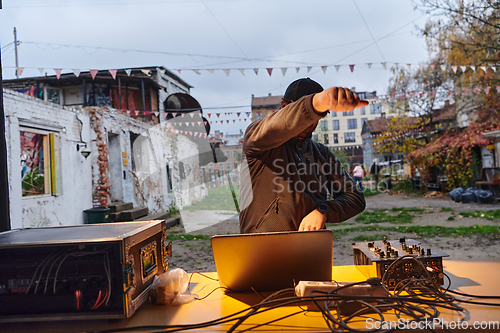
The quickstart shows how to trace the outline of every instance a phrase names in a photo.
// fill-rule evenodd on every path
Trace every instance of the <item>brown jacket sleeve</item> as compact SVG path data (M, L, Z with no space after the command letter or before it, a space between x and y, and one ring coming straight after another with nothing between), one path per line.
M301 98L293 103L289 104L280 110L262 119L251 124L247 129L245 135L245 144L243 149L246 154L258 153L264 151L277 147L295 137L307 128L324 117L327 113L318 114L314 109L312 103L313 94Z

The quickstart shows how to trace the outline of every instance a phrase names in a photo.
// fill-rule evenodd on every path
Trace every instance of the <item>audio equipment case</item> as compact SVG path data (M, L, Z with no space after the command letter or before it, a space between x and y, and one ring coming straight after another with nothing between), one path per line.
M166 239L166 228L165 221L130 222L20 229L0 233L0 322L71 320L94 319L114 319L130 317L149 296L149 291L155 275L159 275L168 270L168 260L172 254L172 243Z

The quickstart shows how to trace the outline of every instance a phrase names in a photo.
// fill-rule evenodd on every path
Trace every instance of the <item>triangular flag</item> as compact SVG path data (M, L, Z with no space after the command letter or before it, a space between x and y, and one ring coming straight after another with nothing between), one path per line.
M244 69L242 68L241 69L237 69L241 72L242 75L246 75L244 73Z
M458 67L456 66L451 66L452 69L455 74L456 72Z
M220 114L221 113L216 113L216 114L219 119Z
M353 64L349 65L351 73L352 71L353 73L354 67L356 65Z
M288 68L281 68L281 69L283 76L285 76L287 69Z
M129 75L130 77L132 70L132 69L125 69L125 71L128 77Z
M296 67L296 72L298 73L300 71L300 67Z
M465 88L464 91L465 94L468 94L470 90L467 88Z
M494 65L490 67L495 73L496 71L496 67Z
M497 85L496 88L497 92L500 93L500 85Z
M240 117L241 112L237 112L236 115L237 113L237 117Z
M257 68L255 68L253 69L256 75L258 75L258 73L259 69Z
M384 69L387 69L386 65L388 64L385 62L383 62L381 63Z
M116 75L117 71L116 69L111 69L109 70L108 70L111 75L112 75L113 79L116 79Z
M199 75L201 75L201 72L199 70L195 69L193 69L193 73L194 72Z
M195 122L191 122L191 125L194 127L195 126Z
M24 68L25 67L16 67L17 74L20 76L22 75ZM58 78L59 80L59 77Z
M208 113L208 117L210 118L211 117L211 113Z
M54 68L54 70L56 74L57 79L59 79L61 74L62 69L58 68Z
M267 72L268 72L269 76L271 76L273 69L274 68L266 68Z
M230 69L223 69L223 70L226 74L228 77L230 74Z
M141 73L142 72L146 75L150 76L150 70L148 69L141 69Z
M312 66L307 66L307 72L309 73L312 68Z
M177 69L178 73L181 74L181 69Z
M474 66L470 66L470 68L471 68L474 73L476 68L475 66Z
M38 69L40 73L40 75L44 75L44 68L38 68Z
M460 66L461 69L463 73L466 71L466 66Z
M486 73L487 69L487 68L488 67L484 66L479 67Z
M214 69L207 69L208 72L212 74L214 74Z
M434 71L435 67L435 64L430 64L430 66Z
M408 63L407 66L409 71L410 69L411 71L411 64Z
M327 67L328 66L321 66L321 70L322 69L324 73L326 73Z
M338 73L340 67L342 66L340 65L334 65L335 68Z
M440 67L442 71L446 71L446 65L440 65Z
M485 93L488 94L491 88L492 87L488 86L485 88Z
M480 88L476 88L475 91L476 94L479 94L481 90Z
M192 119L194 117L195 113L191 112L193 113L189 113L189 114L191 117Z
M75 76L78 77L79 77L79 76L81 72L81 70L79 69L74 69L72 70Z
M367 64L369 69L371 68L372 64L373 63L369 63Z
M91 68L90 72L93 80L94 78L95 80L96 75L98 72L99 71L94 69L93 71Z
M157 118L159 116L159 112L153 112L153 113Z

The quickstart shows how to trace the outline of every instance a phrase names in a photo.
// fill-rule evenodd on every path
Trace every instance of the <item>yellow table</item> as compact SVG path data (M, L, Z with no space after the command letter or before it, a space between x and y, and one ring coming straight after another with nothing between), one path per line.
M105 320L60 322L16 323L0 324L0 332L71 332L94 331L149 325L171 325L200 323L217 319L247 308L250 304L256 304L261 301L262 297L254 293L240 293L226 294L222 289L218 289L204 299L177 306L165 306L153 305L147 302L130 318L114 322ZM303 311L297 305L283 307L262 313L246 320L237 330L252 329L256 331L313 332L327 332L328 328L319 312ZM445 271L452 279L452 289L461 292L479 295L500 295L500 286L498 282L500 274L500 262L474 262L443 260ZM490 321L500 323L500 307L493 307L461 304L468 310L465 319L469 326L469 330L460 330L460 332L477 331L472 329L474 323L486 322ZM345 282L353 282L366 280L365 276L354 266L333 266L333 280ZM218 287L218 282L209 279L198 274L193 274L190 286L191 292L201 297L205 296ZM449 310L444 310L439 314L440 319L450 322L459 320L461 316ZM225 332L235 321L221 326L214 326L195 330L199 332ZM359 318L358 322L359 328L366 329L366 318ZM207 273L212 277L216 278L216 273ZM500 329L491 329L490 332L498 332ZM289 317L276 321L274 320L285 316ZM398 320L390 317L385 320ZM496 301L485 300L491 303ZM258 326L264 323L268 325Z

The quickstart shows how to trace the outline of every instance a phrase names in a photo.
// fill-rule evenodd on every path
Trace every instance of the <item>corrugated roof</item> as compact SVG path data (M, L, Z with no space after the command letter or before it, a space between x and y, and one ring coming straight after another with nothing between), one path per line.
M278 108L280 108L280 104L283 97L284 96L267 96L265 97L253 97L252 100L252 107L276 106L278 106Z
M370 133L379 133L387 130L389 122L389 119L385 118L379 118L381 119L367 120L365 123Z

